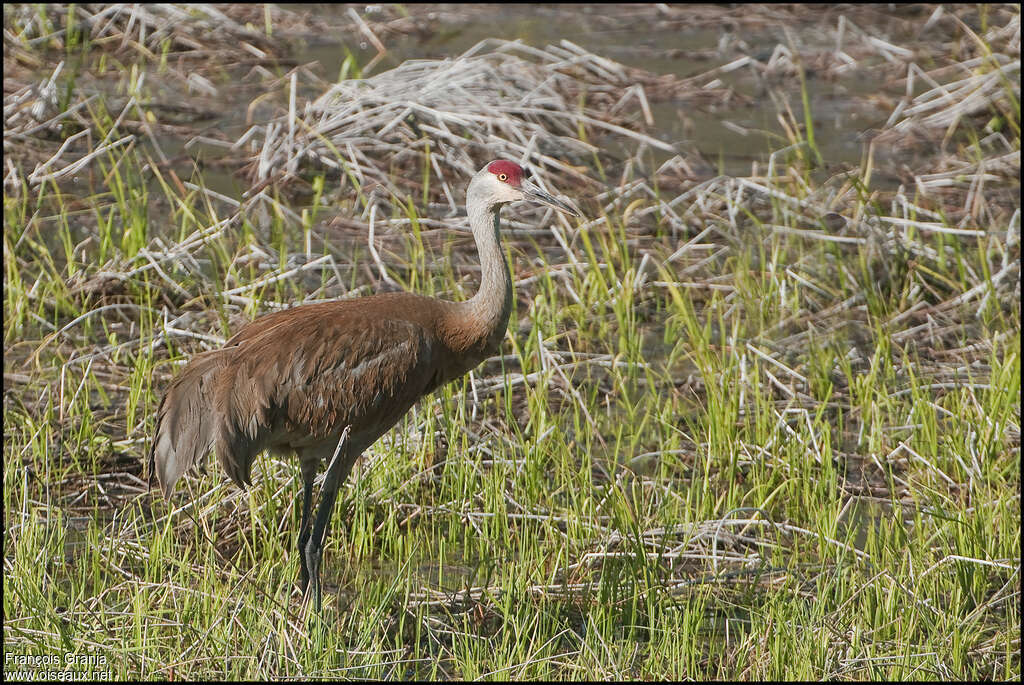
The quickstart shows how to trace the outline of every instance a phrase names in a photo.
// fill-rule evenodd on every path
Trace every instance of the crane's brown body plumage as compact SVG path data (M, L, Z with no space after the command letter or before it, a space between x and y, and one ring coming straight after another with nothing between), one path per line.
M183 473L213 448L225 472L241 487L250 483L252 461L262 450L298 454L303 482L303 508L299 545L304 593L311 585L319 606L319 567L322 545L337 492L359 455L407 412L418 399L470 370L498 350L506 329L512 302L511 278L498 239L500 205L527 198L576 215L573 209L532 185L519 165L499 159L475 174L467 192L467 210L481 259L482 281L480 289L470 301L455 303L408 293L390 293L354 299L305 305L261 316L238 331L222 348L197 355L168 386L159 408L149 458L151 471L168 497ZM315 523L312 519L312 485L321 460L329 464Z
M474 330L461 324L455 304L408 293L389 293L369 297L308 305L269 314L246 325L220 349L198 355L170 385L158 412L156 433L163 441L154 441L152 457L161 487L168 496L177 480L199 457L213 447L225 472L240 486L249 484L252 460L263 450L313 452L325 442L332 452L344 427L353 426L348 451L357 455L394 425L419 398L470 370L498 349L497 341L481 326Z

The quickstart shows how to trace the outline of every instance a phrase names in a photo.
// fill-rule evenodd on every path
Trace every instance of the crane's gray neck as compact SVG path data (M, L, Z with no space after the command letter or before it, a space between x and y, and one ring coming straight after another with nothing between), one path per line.
M490 345L496 346L504 336L512 308L512 285L510 272L499 239L499 213L500 205L483 202L469 193L467 200L468 214L479 254L481 269L481 284L477 293L462 306L474 326L480 326L479 332L487 338Z

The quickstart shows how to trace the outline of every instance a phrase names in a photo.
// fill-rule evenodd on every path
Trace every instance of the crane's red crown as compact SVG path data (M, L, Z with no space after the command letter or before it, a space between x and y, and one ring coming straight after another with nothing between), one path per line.
M514 162L506 160L496 160L490 164L487 168L489 172L497 176L499 180L503 181L515 187L519 186L524 178L530 173Z

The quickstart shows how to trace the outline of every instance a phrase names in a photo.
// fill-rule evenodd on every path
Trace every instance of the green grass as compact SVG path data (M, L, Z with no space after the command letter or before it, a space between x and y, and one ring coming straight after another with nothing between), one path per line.
M180 363L275 304L348 293L379 277L363 236L343 240L323 227L330 216L358 218L366 200L352 175L341 197L337 180L314 177L310 204L280 192L266 218L241 213L225 230L210 230L234 211L173 180L141 143L104 152L85 183L5 186L4 633L6 655L100 658L86 669L126 678L784 679L1017 679L1020 675L1020 292L992 279L1020 250L1007 240L1009 212L994 212L981 237L907 228L896 247L870 235L861 243L814 239L797 231L821 230L803 203L824 204L848 218L905 217L871 183L871 161L841 177L819 180L802 150L777 156L773 176L754 179L768 194L726 178L706 187L683 235L662 207L675 193L624 195L617 209L577 196L589 221L562 227L568 251L552 237L505 231L505 246L520 286L503 354L425 399L363 457L342 493L325 553L325 621L304 618L297 593L298 469L294 460L258 459L251 490L238 490L210 459L206 472L187 477L169 502L146 488L143 466L159 395ZM422 164L418 187L376 216L377 247L391 278L404 288L450 298L466 297L477 287L465 234L435 231L431 166ZM89 116L101 139L114 121L101 104ZM273 277L322 257L326 268ZM790 145L818 147L794 125ZM66 51L92 49L77 31ZM709 233L671 260L684 244L706 228ZM7 661L8 678L29 666ZM203 171L188 180L202 189Z

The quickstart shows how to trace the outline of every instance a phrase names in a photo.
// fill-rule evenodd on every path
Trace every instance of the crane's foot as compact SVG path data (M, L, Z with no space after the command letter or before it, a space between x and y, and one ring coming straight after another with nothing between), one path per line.
M350 458L344 448L352 426L346 426L340 436L321 486L321 499L314 522L309 532L309 536L302 551L305 562L305 577L308 581L305 601L312 597L316 613L320 615L322 610L320 570L324 541L330 521L331 514L341 485L351 468L354 458ZM305 516L305 502L309 500L304 497L304 519L308 520ZM311 490L311 480L306 480L310 485Z

